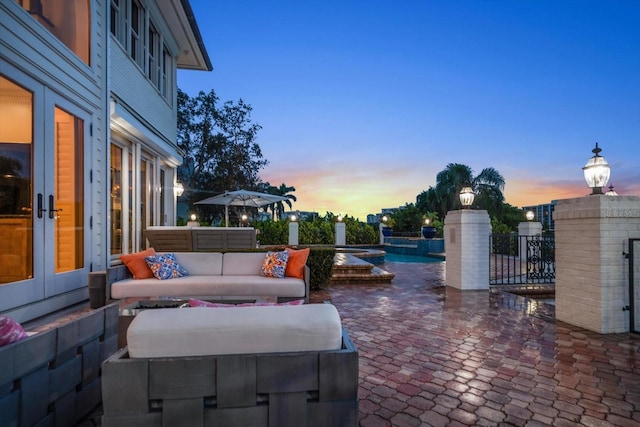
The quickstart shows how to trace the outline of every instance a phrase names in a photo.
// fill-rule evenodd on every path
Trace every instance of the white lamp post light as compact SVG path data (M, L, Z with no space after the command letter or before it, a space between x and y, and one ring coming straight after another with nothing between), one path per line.
M473 202L475 197L473 190L470 186L466 186L462 188L462 189L459 196L463 209L469 209Z
M589 159L587 163L583 168L584 177L587 184L592 190L592 195L599 194L603 194L602 189L608 183L610 176L610 167L605 158L599 155L602 150L598 147L598 143L596 143L595 147L592 151L595 155Z
M533 211L530 210L526 212L525 216L528 221L533 221L533 220L535 217L535 215Z

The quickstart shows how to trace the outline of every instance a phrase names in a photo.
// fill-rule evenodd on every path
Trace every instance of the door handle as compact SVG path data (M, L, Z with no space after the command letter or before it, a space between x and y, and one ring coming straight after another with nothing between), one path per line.
M43 209L43 195L40 193L38 193L37 198L37 216L38 218L42 218L43 216L43 212L47 211L45 210L47 209Z
M53 195L49 195L49 217L50 219L54 219L56 214L55 215L56 212L60 212L63 210L61 209L54 209L54 197Z

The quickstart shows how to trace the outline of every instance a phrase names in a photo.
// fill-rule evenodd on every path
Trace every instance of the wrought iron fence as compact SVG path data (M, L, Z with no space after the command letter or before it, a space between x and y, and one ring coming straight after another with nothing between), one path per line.
M546 284L555 283L555 240L554 235L522 236L515 234L492 234L490 245L490 285L497 285Z

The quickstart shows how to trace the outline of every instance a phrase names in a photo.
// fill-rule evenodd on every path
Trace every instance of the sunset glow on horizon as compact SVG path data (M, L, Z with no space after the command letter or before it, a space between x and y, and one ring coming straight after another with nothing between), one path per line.
M640 1L474 1L354 1L341 2L280 0L276 1L190 0L214 69L211 73L179 70L177 86L191 96L214 89L221 102L242 99L253 107L252 121L262 126L256 140L269 164L259 173L262 181L296 187L293 210L349 215L366 221L366 215L416 202L416 196L436 184L436 175L450 163L468 164L477 176L483 168L493 167L505 177L505 202L520 207L590 194L581 172L597 141L611 167L611 184L620 195L640 195L640 25Z

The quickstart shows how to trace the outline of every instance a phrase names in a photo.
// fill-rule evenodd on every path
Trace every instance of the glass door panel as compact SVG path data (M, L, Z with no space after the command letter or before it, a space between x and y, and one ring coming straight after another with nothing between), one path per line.
M84 184L84 157L83 153L84 139L84 121L55 106L54 121L55 125L54 136L55 147L54 166L54 193L48 197L54 201L49 203L49 218L53 219L54 233L55 272L59 273L82 268L84 263L84 208L83 204Z
M0 120L3 124L0 129L0 285L33 278L33 214L31 205L33 184L32 167L33 132L33 93L5 78L0 75Z

